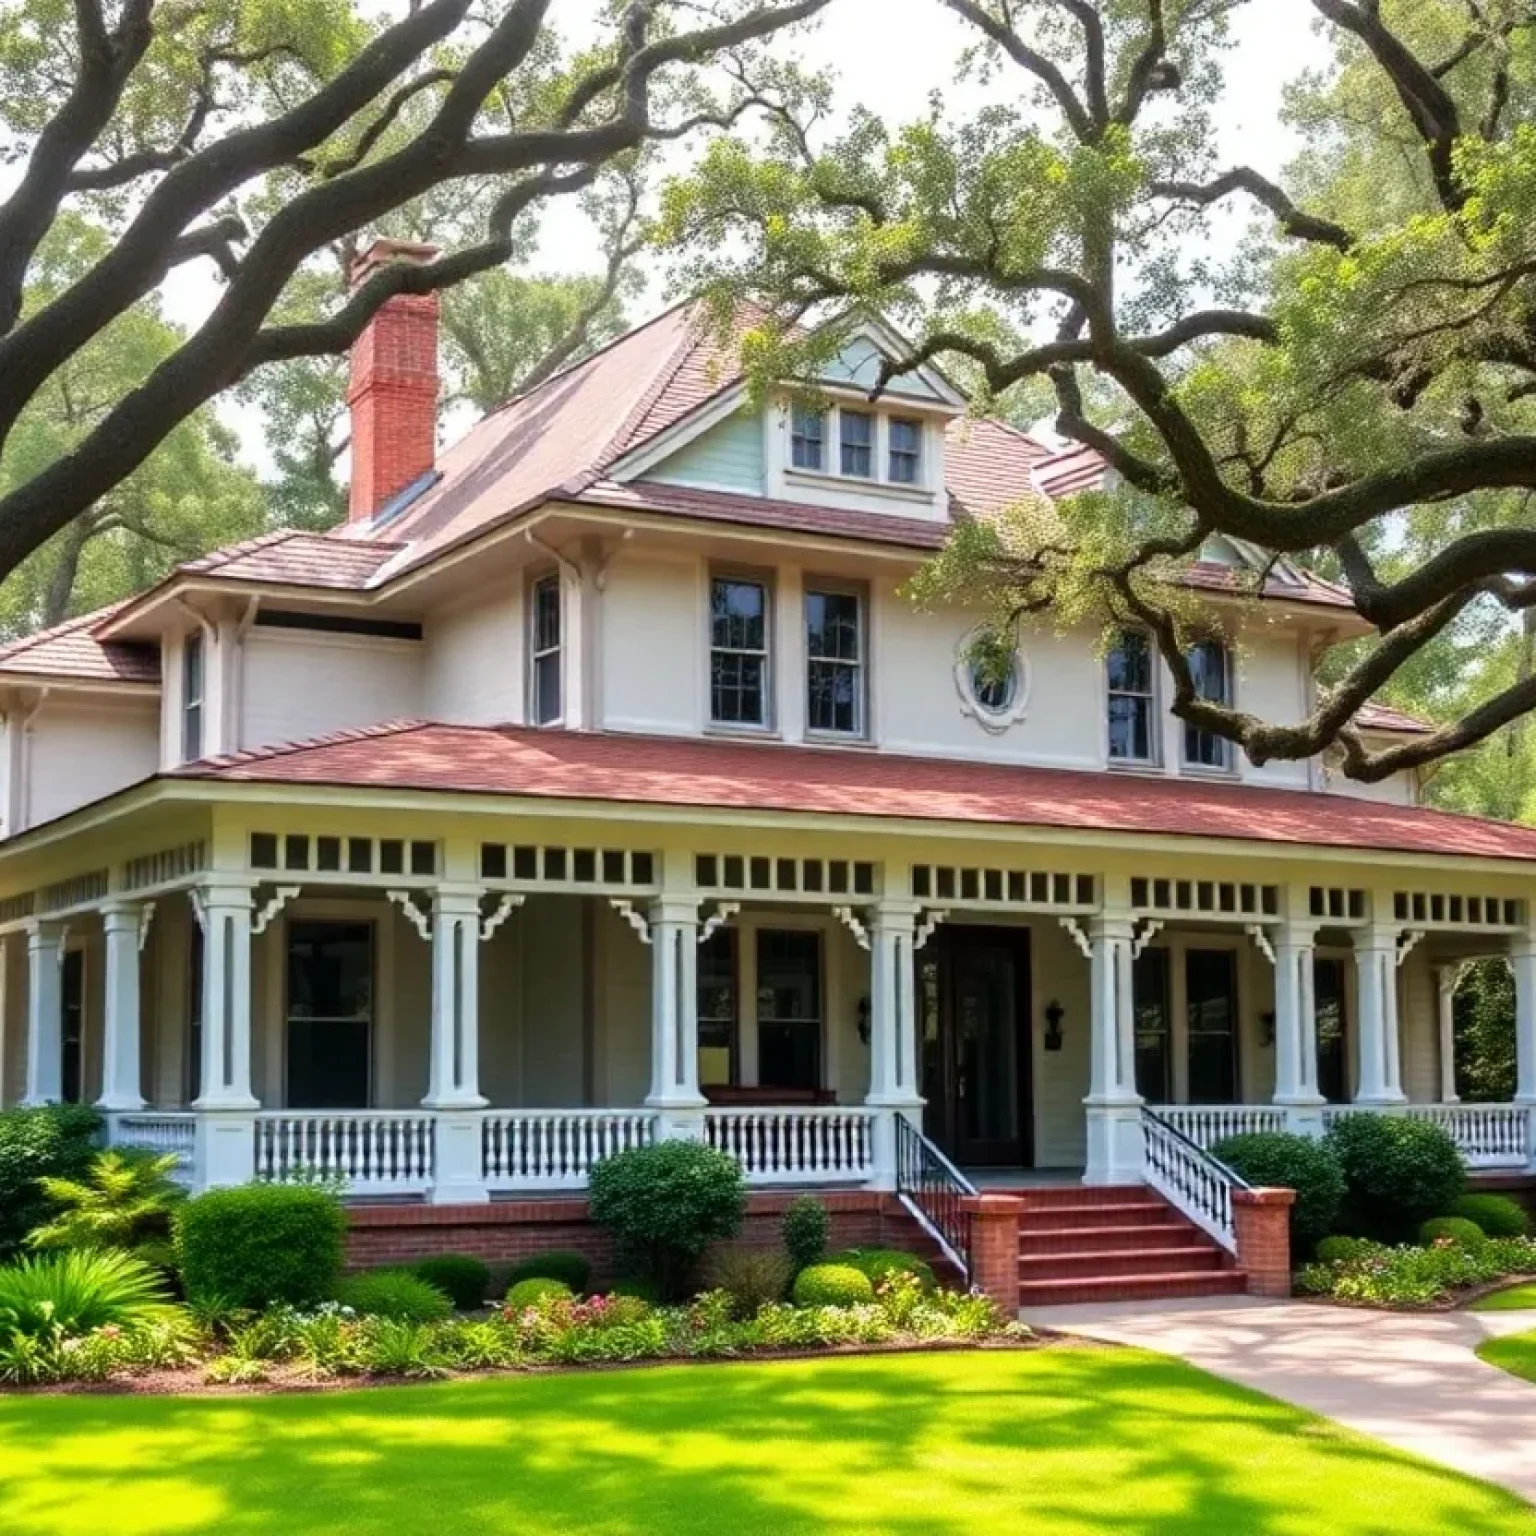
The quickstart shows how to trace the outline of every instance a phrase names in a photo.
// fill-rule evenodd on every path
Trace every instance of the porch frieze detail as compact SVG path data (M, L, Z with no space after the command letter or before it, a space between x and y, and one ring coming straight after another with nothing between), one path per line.
M272 896L261 906L252 919L251 929L253 936L259 936L268 930L271 924L290 902L300 895L302 888L298 885L283 885L276 888Z
M698 937L698 944L703 945L734 916L741 912L741 902L717 902L713 911L700 926Z
M397 905L423 942L431 943L433 934L432 916L415 902L415 893L409 890L391 888L385 891L386 899Z
M513 912L525 904L526 896L520 893L507 892L502 894L494 909L481 920L479 936L481 942L488 942L510 917Z

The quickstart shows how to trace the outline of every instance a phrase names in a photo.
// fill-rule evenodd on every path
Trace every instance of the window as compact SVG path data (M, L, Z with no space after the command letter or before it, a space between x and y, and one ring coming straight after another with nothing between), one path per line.
M532 721L536 726L556 723L563 718L563 670L560 578L555 574L536 581L531 592L530 681Z
M1186 955L1188 1038L1189 1102L1193 1104L1229 1104L1237 1101L1237 1068L1236 1035L1237 1006L1234 951L1228 950L1189 950Z
M1135 1079L1137 1092L1151 1104L1168 1104L1173 1100L1170 1002L1169 997L1169 954L1164 948L1149 948L1136 958L1133 967L1133 1005L1135 1052Z
M759 930L757 951L759 1083L768 1088L815 1090L820 1086L821 1016L821 941L818 932L797 930Z
M199 759L203 753L204 640L202 634L188 635L183 643L182 664L182 739L183 759L190 762Z
M874 475L873 457L875 434L875 418L867 413L839 410L841 474L847 476L869 479Z
M807 666L807 724L810 730L848 735L862 735L864 727L863 631L860 599L856 593L808 590L805 599Z
M794 468L818 471L825 470L825 431L826 413L818 409L797 405L792 410L791 437L791 461Z
M1155 718L1154 661L1149 637L1140 630L1126 630L1119 635L1107 657L1109 757L1112 761L1150 763L1155 760L1154 729Z
M1231 703L1230 669L1229 652L1219 640L1206 640L1194 645L1188 657L1197 695L1200 699L1223 705ZM1211 732L1186 725L1184 733L1184 761L1190 766L1224 770L1231 766L1231 742Z
M921 478L921 451L923 427L921 422L913 419L892 417L889 422L888 433L889 478L892 483L918 486Z
M79 1104L83 1097L84 953L82 949L67 949L61 959L61 1098L64 1103Z
M765 727L769 724L768 705L769 667L768 640L768 591L762 582L737 578L715 577L711 584L710 684L711 692L711 720L720 725Z
M736 932L727 928L720 928L698 950L697 992L698 996L698 1046L699 1082L704 1087L736 1084L739 1078L738 1034L739 1023Z
M1314 1005L1316 1025L1318 1091L1331 1103L1344 1103L1350 1099L1344 964L1339 958L1314 960Z
M294 1109L369 1108L372 1006L373 932L370 923L296 922L288 925L287 984L287 1107Z

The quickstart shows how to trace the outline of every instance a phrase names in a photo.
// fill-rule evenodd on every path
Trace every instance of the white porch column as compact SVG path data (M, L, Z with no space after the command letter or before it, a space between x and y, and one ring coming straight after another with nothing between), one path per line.
M1106 1185L1141 1182L1143 1161L1140 1115L1142 1101L1135 1086L1133 985L1132 980L1134 925L1128 915L1104 914L1090 919L1090 1092L1085 1100L1087 1141L1085 1184Z
M1456 1088L1454 1019L1454 1001L1461 974L1461 963L1437 967L1435 971L1437 1006L1438 1045L1440 1086L1439 1099L1442 1104L1460 1103Z
M1326 1102L1318 1089L1317 1041L1315 1008L1314 961L1315 928L1310 924L1290 921L1269 929L1275 968L1275 1029L1276 1073L1273 1103L1286 1109L1287 1128L1294 1133L1319 1137L1323 1130L1322 1108Z
M660 1111L657 1138L699 1140L704 1136L703 1111L707 1105L698 1083L697 953L699 928L698 901L692 896L662 896L653 902L648 909L649 938L652 949L652 1075L646 1105Z
M103 1111L130 1112L145 1108L141 1091L140 951L143 903L118 899L109 901L102 908L105 948L104 1022L102 1092L96 1106Z
M1514 938L1510 945L1509 958L1514 977L1517 1066L1516 1102L1536 1107L1536 932L1527 932Z
M1389 1108L1406 1102L1400 1083L1398 1036L1398 931L1395 925L1375 924L1353 931L1357 975L1359 1079L1355 1103Z
M202 1188L250 1182L255 1172L255 1113L260 1107L252 1092L251 969L252 885L248 882L214 877L191 892L196 918L202 928L204 941L202 1078L193 1108L199 1112L196 1131L195 1184Z
M28 924L28 1022L25 1104L33 1106L59 1102L62 1097L62 987L61 972L64 929L60 923L35 920Z
M432 915L432 1004L430 1028L429 1089L422 1106L436 1111L434 1180L428 1195L432 1203L483 1203L489 1198L484 1179L481 1111L488 1103L478 1090L479 1022L478 983L481 890L478 886L442 884L434 892Z
M923 1102L920 1091L916 1033L915 903L882 900L869 910L867 931L870 956L870 1086L865 1103L878 1111L874 1124L872 1188L895 1189L897 1181L896 1118L900 1117L920 1131Z

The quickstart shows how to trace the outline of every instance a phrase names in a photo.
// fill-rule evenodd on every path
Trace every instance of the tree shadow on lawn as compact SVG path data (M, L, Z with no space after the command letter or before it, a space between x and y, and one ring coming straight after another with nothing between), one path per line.
M658 1533L887 1532L902 1536L973 1536L979 1532L1209 1532L1229 1536L1398 1536L1536 1532L1536 1512L1515 1497L1361 1439L1342 1429L1164 1358L1128 1351L1078 1349L830 1360L491 1379L367 1392L233 1398L19 1397L0 1399L0 1528L9 1536L176 1536L201 1531L390 1536L578 1532L623 1536Z

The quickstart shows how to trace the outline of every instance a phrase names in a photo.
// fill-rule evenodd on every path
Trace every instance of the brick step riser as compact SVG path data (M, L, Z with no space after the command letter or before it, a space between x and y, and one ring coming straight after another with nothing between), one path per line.
M1093 1186L1070 1185L1057 1188L1035 1189L1001 1190L994 1192L1012 1194L1021 1201L1026 1210L1046 1209L1061 1205L1078 1206L1085 1205L1138 1203L1161 1204L1160 1198L1144 1186Z
M1039 1253L1123 1250L1131 1244L1148 1251L1191 1246L1203 1241L1203 1235L1192 1228L1171 1222L1160 1225L1140 1227L1068 1228L1021 1232L1020 1247L1021 1258Z
M1115 1253L1092 1253L1069 1256L1046 1255L1021 1261L1020 1281L1071 1280L1083 1277L1120 1276L1139 1278L1157 1275L1221 1271L1225 1267L1222 1255L1215 1249L1178 1249L1162 1253L1135 1251Z
M1122 1276L1084 1277L1058 1281L1020 1282L1020 1305L1024 1308L1074 1303L1167 1298L1186 1298L1243 1293L1246 1289L1246 1274L1236 1270L1217 1270L1202 1273L1147 1277Z
M1129 1229L1156 1228L1182 1224L1182 1218L1167 1207L1102 1207L1094 1209L1079 1208L1048 1212L1023 1212L1019 1222L1021 1232L1044 1232L1085 1227L1119 1227Z

